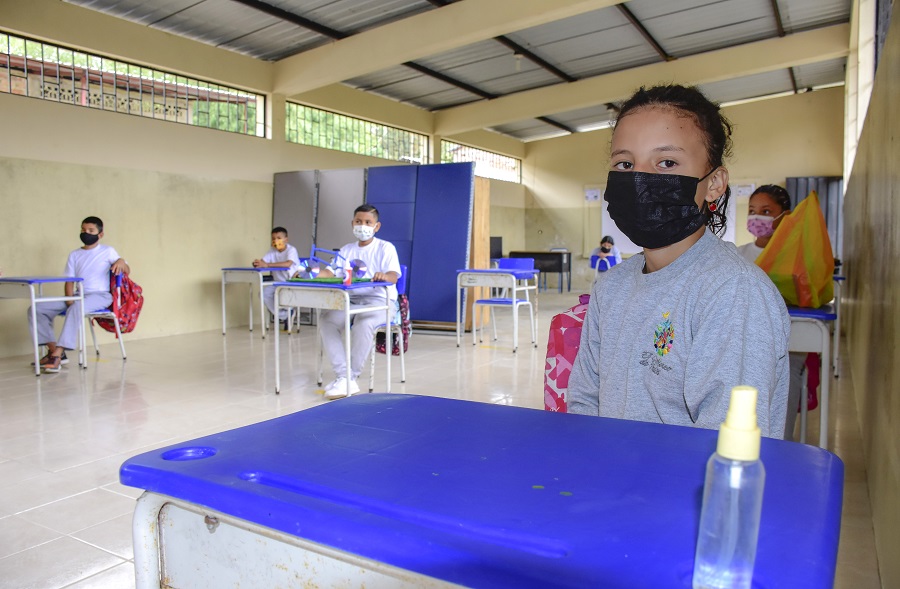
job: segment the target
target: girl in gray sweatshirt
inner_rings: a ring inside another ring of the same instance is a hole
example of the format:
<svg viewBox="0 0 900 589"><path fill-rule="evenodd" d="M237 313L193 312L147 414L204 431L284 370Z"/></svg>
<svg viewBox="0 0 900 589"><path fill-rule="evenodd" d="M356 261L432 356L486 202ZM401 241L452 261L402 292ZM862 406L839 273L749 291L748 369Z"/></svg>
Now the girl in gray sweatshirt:
<svg viewBox="0 0 900 589"><path fill-rule="evenodd" d="M610 169L605 196L610 217L629 239L644 251L609 270L595 283L567 393L568 412L717 429L724 419L732 386L749 385L759 389L757 412L762 435L784 438L789 373L787 350L791 324L783 299L765 274L740 256L733 244L722 241L715 233L724 231L726 209L730 191L723 160L729 150L731 127L715 105L694 88L670 85L640 89L620 110L612 140Z"/></svg>

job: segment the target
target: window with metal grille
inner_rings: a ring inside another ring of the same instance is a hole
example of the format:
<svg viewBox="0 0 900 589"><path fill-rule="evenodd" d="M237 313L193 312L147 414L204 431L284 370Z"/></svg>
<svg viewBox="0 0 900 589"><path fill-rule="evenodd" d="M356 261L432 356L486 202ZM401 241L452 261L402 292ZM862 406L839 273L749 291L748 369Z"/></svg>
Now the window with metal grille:
<svg viewBox="0 0 900 589"><path fill-rule="evenodd" d="M417 133L292 102L286 102L286 138L289 142L381 158L420 164L429 163L429 139L427 135Z"/></svg>
<svg viewBox="0 0 900 589"><path fill-rule="evenodd" d="M518 183L521 183L521 160L519 159L476 148L463 145L449 141L441 140L441 163L475 162L475 175L483 177Z"/></svg>
<svg viewBox="0 0 900 589"><path fill-rule="evenodd" d="M69 104L261 137L265 137L265 96L59 46L13 35L0 31L0 92L9 93Z"/></svg>

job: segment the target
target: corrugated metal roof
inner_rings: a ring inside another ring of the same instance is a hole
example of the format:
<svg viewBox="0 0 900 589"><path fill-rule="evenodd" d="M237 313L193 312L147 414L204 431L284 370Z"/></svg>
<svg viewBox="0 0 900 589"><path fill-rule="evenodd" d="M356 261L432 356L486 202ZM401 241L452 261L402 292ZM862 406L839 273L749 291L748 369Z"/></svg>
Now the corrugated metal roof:
<svg viewBox="0 0 900 589"><path fill-rule="evenodd" d="M790 33L816 27L839 23L848 21L852 5L852 0L778 0L778 4L785 30Z"/></svg>
<svg viewBox="0 0 900 589"><path fill-rule="evenodd" d="M205 0L192 5L156 21L152 26L165 31L185 36L211 45L220 46L245 36L283 22L276 18L236 3L223 4L210 0Z"/></svg>
<svg viewBox="0 0 900 589"><path fill-rule="evenodd" d="M442 80L400 64L345 81L349 86L431 110L437 110L482 99L477 92L497 97L563 82L566 77L581 79L662 61L663 57L625 14L628 10L665 53L676 58L777 36L776 13L770 0L633 0L625 3L506 34L506 38L561 71L555 73L525 56L517 56L504 39L489 39L420 59L416 63L446 78ZM64 0L79 5L265 60L280 59L330 42L330 37L232 0ZM439 8L427 0L264 0L267 4L344 34L353 34ZM852 0L776 0L785 31L789 33L849 21ZM717 82L703 87L716 101L732 101L792 90L789 72L785 70ZM842 82L845 60L830 60L793 69L800 89ZM548 115L554 120L575 130L593 127L609 119L604 105L555 114L548 104ZM536 118L495 127L498 132L525 139L559 134L559 129Z"/></svg>
<svg viewBox="0 0 900 589"><path fill-rule="evenodd" d="M414 77L423 77L421 74L407 67L400 65L367 74L363 76L356 77L346 81L347 85L366 90L375 90L385 86L410 79Z"/></svg>
<svg viewBox="0 0 900 589"><path fill-rule="evenodd" d="M707 0L668 0L662 3L655 0L634 0L626 5L651 34L670 55L679 57L777 36L777 26L769 0L721 0L711 2Z"/></svg>
<svg viewBox="0 0 900 589"><path fill-rule="evenodd" d="M846 66L847 62L846 58L840 58L838 59L830 60L806 65L794 68L795 77L799 88L812 88L820 86L837 84L845 82Z"/></svg>
<svg viewBox="0 0 900 589"><path fill-rule="evenodd" d="M788 70L784 69L707 84L699 85L698 88L712 100L719 103L728 102L792 91L793 89Z"/></svg>
<svg viewBox="0 0 900 589"><path fill-rule="evenodd" d="M566 133L558 128L538 120L534 119L528 119L514 123L493 127L492 130L525 141L556 136Z"/></svg>
<svg viewBox="0 0 900 589"><path fill-rule="evenodd" d="M277 23L238 37L231 41L220 43L220 47L265 60L277 60L281 58L312 49L330 42L329 38L299 28L295 25L281 21Z"/></svg>
<svg viewBox="0 0 900 589"><path fill-rule="evenodd" d="M197 3L197 0L158 0L151 2L140 0L65 0L66 2L99 11L145 25L150 25L174 13L187 8Z"/></svg>
<svg viewBox="0 0 900 589"><path fill-rule="evenodd" d="M470 102L478 97L466 91L435 79L419 74L408 68L392 68L380 81L369 77L352 79L348 84L356 88L372 92L381 96L408 103L430 110L448 104L459 104ZM405 70L409 75L402 75L399 69Z"/></svg>
<svg viewBox="0 0 900 589"><path fill-rule="evenodd" d="M578 130L584 130L612 120L615 116L615 112L608 109L604 103L596 106L554 114L551 118L556 121Z"/></svg>
<svg viewBox="0 0 900 589"><path fill-rule="evenodd" d="M560 78L541 68L529 60L516 57L511 49L493 40L488 40L479 43L416 61L420 64L488 92L499 95L506 94L559 82Z"/></svg>
<svg viewBox="0 0 900 589"><path fill-rule="evenodd" d="M581 78L644 64L659 60L658 55L643 39L619 11L613 8L608 8L527 29L508 35L512 39L558 66L570 75Z"/></svg>
<svg viewBox="0 0 900 589"><path fill-rule="evenodd" d="M434 9L434 6L425 0L318 0L314 2L307 0L265 0L270 4L274 5L334 29L347 33L357 33L423 12Z"/></svg>

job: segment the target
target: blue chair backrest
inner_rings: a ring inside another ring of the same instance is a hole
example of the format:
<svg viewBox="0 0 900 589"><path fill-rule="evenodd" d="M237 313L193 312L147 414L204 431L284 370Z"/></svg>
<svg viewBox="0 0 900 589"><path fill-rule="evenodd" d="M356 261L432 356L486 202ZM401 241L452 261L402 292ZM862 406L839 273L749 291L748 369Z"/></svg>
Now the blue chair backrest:
<svg viewBox="0 0 900 589"><path fill-rule="evenodd" d="M534 258L500 258L497 262L499 269L530 270L534 269Z"/></svg>
<svg viewBox="0 0 900 589"><path fill-rule="evenodd" d="M406 290L407 276L407 271L408 267L405 265L401 265L401 275L396 284L398 294L405 294Z"/></svg>
<svg viewBox="0 0 900 589"><path fill-rule="evenodd" d="M590 258L590 266L592 269L596 269L599 258L600 260L599 256L595 255L591 255Z"/></svg>

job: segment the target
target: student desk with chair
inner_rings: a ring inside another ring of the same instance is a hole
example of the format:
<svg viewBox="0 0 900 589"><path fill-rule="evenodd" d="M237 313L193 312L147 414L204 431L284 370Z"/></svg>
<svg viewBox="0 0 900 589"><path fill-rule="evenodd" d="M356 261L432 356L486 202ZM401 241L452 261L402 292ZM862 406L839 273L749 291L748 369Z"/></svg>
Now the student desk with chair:
<svg viewBox="0 0 900 589"><path fill-rule="evenodd" d="M289 586L368 587L603 588L690 588L706 463L716 447L717 431L577 415L433 397L374 393L342 399L268 421L151 451L125 461L119 474L122 484L146 490L138 501L133 522L134 559L138 588L158 588L163 578L171 587ZM812 446L763 437L760 449L766 477L753 586L766 589L830 589L834 581L841 517L844 465L834 454Z"/></svg>
<svg viewBox="0 0 900 589"><path fill-rule="evenodd" d="M395 310L389 299L389 287L394 285L389 282L381 282L361 281L346 285L338 281L321 281L321 279L312 279L269 283L275 287L275 312L277 317L281 307L307 307L319 310L346 310L344 337L347 370L346 375L348 383L351 379L351 315L379 311L385 311L385 325L390 325ZM385 304L364 306L351 309L350 294L353 290L381 287L384 291ZM275 344L275 393L280 395L280 373L279 338L276 331ZM386 391L390 392L391 378L391 356L389 352L386 356Z"/></svg>
<svg viewBox="0 0 900 589"><path fill-rule="evenodd" d="M831 304L816 308L787 307L791 323L791 329L788 352L818 353L822 355L820 374L821 397L819 406L820 418L819 447L826 448L827 442L832 349L831 342L832 337L828 324L836 321L838 316ZM800 441L806 443L807 413L806 379L804 377L800 403L801 423ZM840 337L836 332L834 338Z"/></svg>
<svg viewBox="0 0 900 589"><path fill-rule="evenodd" d="M33 343L35 376L41 376L39 345L37 331L36 304L43 302L58 302L63 301L80 302L81 318L79 322L78 353L78 362L81 367L86 368L84 319L85 313L83 292L81 286L83 279L79 277L37 276L27 276L23 277L0 277L0 299L26 299L30 301L32 328L31 338ZM43 285L48 284L57 284L61 286L67 282L76 283L75 294L71 296L60 295L54 296L47 296L43 294Z"/></svg>
<svg viewBox="0 0 900 589"><path fill-rule="evenodd" d="M499 298L481 299L474 302L478 305L503 306L513 309L513 352L517 351L518 337L518 306L525 305L530 306L532 333L532 343L536 345L535 334L537 330L537 295L539 270L532 268L497 267L489 269L457 269L456 305L456 324L457 348L461 342L461 335L465 322L465 310L462 304L462 290L473 287L483 287L506 290L509 296ZM473 345L476 343L477 313L473 304L473 323L472 327ZM516 262L507 258L502 258L497 262L501 264L505 261ZM534 293L533 307L528 294ZM496 340L496 323L492 322ZM518 295L525 295L525 299L520 299ZM528 282L533 279L534 283Z"/></svg>
<svg viewBox="0 0 900 589"><path fill-rule="evenodd" d="M567 281L567 291L571 292L571 264L572 254L568 251L509 251L509 258L534 258L534 267L542 273L544 291L547 290L546 277L547 273L557 273L559 276L558 287L558 292L563 293L563 283Z"/></svg>
<svg viewBox="0 0 900 589"><path fill-rule="evenodd" d="M226 335L226 284L239 283L249 284L249 330L253 332L253 292L257 291L260 310L260 323L262 327L262 338L265 338L267 329L266 318L266 310L263 297L264 278L263 274L271 272L278 268L234 267L222 268L221 292L222 300L222 333Z"/></svg>

